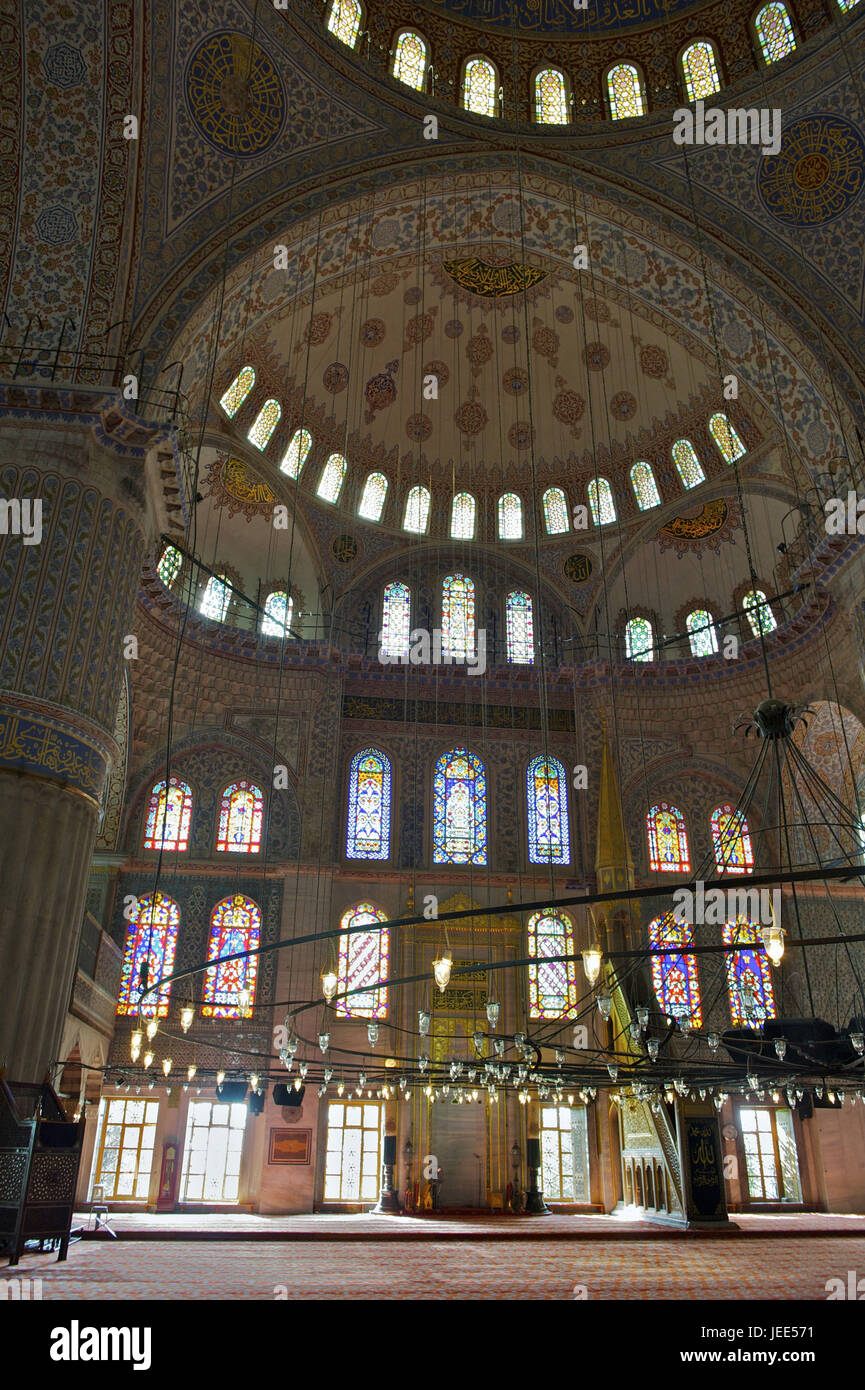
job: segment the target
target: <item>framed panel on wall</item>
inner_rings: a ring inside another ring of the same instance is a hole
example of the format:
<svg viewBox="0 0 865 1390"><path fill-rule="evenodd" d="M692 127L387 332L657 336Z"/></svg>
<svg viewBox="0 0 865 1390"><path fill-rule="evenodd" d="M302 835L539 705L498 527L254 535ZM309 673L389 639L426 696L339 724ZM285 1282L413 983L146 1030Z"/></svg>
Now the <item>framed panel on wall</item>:
<svg viewBox="0 0 865 1390"><path fill-rule="evenodd" d="M283 1128L272 1128L269 1133L268 1165L306 1165L310 1164L311 1142L311 1129L300 1130Z"/></svg>

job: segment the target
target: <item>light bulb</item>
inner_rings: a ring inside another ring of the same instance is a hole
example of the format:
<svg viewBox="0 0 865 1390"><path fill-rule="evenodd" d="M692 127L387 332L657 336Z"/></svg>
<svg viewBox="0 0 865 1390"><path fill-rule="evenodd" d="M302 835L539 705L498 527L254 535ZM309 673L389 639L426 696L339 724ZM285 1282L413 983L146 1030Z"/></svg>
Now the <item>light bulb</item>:
<svg viewBox="0 0 865 1390"><path fill-rule="evenodd" d="M145 1070L152 1065L154 1055L152 1051L149 1050L144 1053L143 1062Z"/></svg>
<svg viewBox="0 0 865 1390"><path fill-rule="evenodd" d="M222 1087L225 1081L226 1074L224 1070L219 1070L216 1075L216 1083L217 1087Z"/></svg>
<svg viewBox="0 0 865 1390"><path fill-rule="evenodd" d="M195 1076L197 1072L197 1068L195 1064L190 1064L187 1069L187 1078L190 1083Z"/></svg>
<svg viewBox="0 0 865 1390"><path fill-rule="evenodd" d="M345 1089L345 1085L343 1081L339 1081L337 1088L337 1092L340 1097L342 1097L344 1093Z"/></svg>
<svg viewBox="0 0 865 1390"><path fill-rule="evenodd" d="M187 1003L182 1007L180 1015L180 1021L182 1030L185 1034L189 1029L194 1019L194 1009L191 1003Z"/></svg>
<svg viewBox="0 0 865 1390"><path fill-rule="evenodd" d="M783 958L785 946L783 929L773 923L762 928L762 937L767 954L774 965L778 965Z"/></svg>
<svg viewBox="0 0 865 1390"><path fill-rule="evenodd" d="M442 993L446 990L450 980L453 961L448 949L444 953L440 958L433 960L432 964L435 981Z"/></svg>
<svg viewBox="0 0 865 1390"><path fill-rule="evenodd" d="M167 1057L163 1059L162 1066L163 1072L166 1077L171 1073L173 1063L171 1058Z"/></svg>
<svg viewBox="0 0 865 1390"><path fill-rule="evenodd" d="M249 1077L249 1083L252 1090L256 1092L259 1088L260 1078L258 1072L252 1072Z"/></svg>
<svg viewBox="0 0 865 1390"><path fill-rule="evenodd" d="M600 975L602 962L602 950L597 944L583 950L582 954L583 966L586 977L590 986L594 987Z"/></svg>
<svg viewBox="0 0 865 1390"><path fill-rule="evenodd" d="M379 1024L375 1021L369 1021L367 1029L368 1039L371 1046L374 1048L379 1038Z"/></svg>
<svg viewBox="0 0 865 1390"><path fill-rule="evenodd" d="M336 972L327 967L321 974L321 985L324 996L328 1001L332 1000L337 991L338 983Z"/></svg>
<svg viewBox="0 0 865 1390"><path fill-rule="evenodd" d="M158 1029L158 1020L154 1017L149 1019L146 1028L146 1034L148 1041L152 1041L156 1036Z"/></svg>
<svg viewBox="0 0 865 1390"><path fill-rule="evenodd" d="M318 1042L321 1053L325 1054L328 1049L330 1041L330 1033L324 1031L319 1033L318 1038Z"/></svg>
<svg viewBox="0 0 865 1390"><path fill-rule="evenodd" d="M302 1083L299 1077L296 1077L294 1083L294 1089L299 1092L302 1086Z"/></svg>
<svg viewBox="0 0 865 1390"><path fill-rule="evenodd" d="M500 1006L498 1002L493 1000L488 1000L486 1007L487 1018L492 1028L496 1027L499 1018L500 1010Z"/></svg>

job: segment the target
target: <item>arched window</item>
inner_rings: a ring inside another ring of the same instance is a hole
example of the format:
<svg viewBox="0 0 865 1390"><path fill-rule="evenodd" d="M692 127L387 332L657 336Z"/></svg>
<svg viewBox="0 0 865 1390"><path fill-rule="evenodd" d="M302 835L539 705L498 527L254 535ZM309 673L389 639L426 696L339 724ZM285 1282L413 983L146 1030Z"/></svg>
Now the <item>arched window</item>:
<svg viewBox="0 0 865 1390"><path fill-rule="evenodd" d="M587 489L587 493L592 517L595 523L600 526L615 522L617 515L612 490L610 484L606 478L600 477L589 481Z"/></svg>
<svg viewBox="0 0 865 1390"><path fill-rule="evenodd" d="M442 616L441 629L442 655L448 654L452 662L464 662L473 657L475 650L475 584L469 577L457 573L444 577L442 593Z"/></svg>
<svg viewBox="0 0 865 1390"><path fill-rule="evenodd" d="M608 70L607 77L607 87L612 119L641 116L647 113L643 85L637 68L633 64L620 63Z"/></svg>
<svg viewBox="0 0 865 1390"><path fill-rule="evenodd" d="M754 19L754 25L765 62L770 64L787 56L795 50L796 42L791 21L786 6L778 0L774 0L759 10Z"/></svg>
<svg viewBox="0 0 865 1390"><path fill-rule="evenodd" d="M575 954L573 922L563 910L545 910L531 915L528 924L528 953L535 961L529 965L529 1016L531 1020L572 1018L576 1016L577 1001L576 969L574 960L564 961L549 960L549 957Z"/></svg>
<svg viewBox="0 0 865 1390"><path fill-rule="evenodd" d="M715 808L711 814L710 823L716 867L721 874L749 874L753 872L754 858L750 834L746 817L732 805L725 803Z"/></svg>
<svg viewBox="0 0 865 1390"><path fill-rule="evenodd" d="M852 10L859 2L859 0L838 0L839 7L842 12L846 13Z"/></svg>
<svg viewBox="0 0 865 1390"><path fill-rule="evenodd" d="M631 661L651 662L655 659L653 630L651 622L643 617L636 617L627 621L625 629L625 643L626 657Z"/></svg>
<svg viewBox="0 0 865 1390"><path fill-rule="evenodd" d="M510 664L534 664L533 624L533 607L530 595L522 591L516 590L508 594L506 604L507 659Z"/></svg>
<svg viewBox="0 0 865 1390"><path fill-rule="evenodd" d="M219 823L216 850L222 852L256 853L260 851L263 813L263 800L261 791L256 785L246 780L241 780L228 786L222 794L220 805Z"/></svg>
<svg viewBox="0 0 865 1390"><path fill-rule="evenodd" d="M399 80L417 90L421 90L425 79L427 60L427 49L424 40L417 34L411 31L403 31L397 38L394 56L393 74Z"/></svg>
<svg viewBox="0 0 865 1390"><path fill-rule="evenodd" d="M341 920L341 935L339 940L338 979L338 995L350 990L361 991L336 1001L336 1012L338 1016L381 1020L387 1015L387 987L381 983L388 978L389 930L383 924L387 922L386 914L369 903L360 903L346 910Z"/></svg>
<svg viewBox="0 0 865 1390"><path fill-rule="evenodd" d="M358 0L332 0L327 21L327 27L330 32L351 48L355 47L362 17L362 9Z"/></svg>
<svg viewBox="0 0 865 1390"><path fill-rule="evenodd" d="M560 534L567 533L570 528L567 499L563 490L552 486L543 493L543 507L547 534Z"/></svg>
<svg viewBox="0 0 865 1390"><path fill-rule="evenodd" d="M706 609L697 609L688 614L686 618L686 624L692 655L696 657L706 657L718 653L717 633L711 614Z"/></svg>
<svg viewBox="0 0 865 1390"><path fill-rule="evenodd" d="M284 456L279 465L280 470L294 481L298 478L306 460L312 445L312 437L309 431L304 428L299 428L294 433Z"/></svg>
<svg viewBox="0 0 865 1390"><path fill-rule="evenodd" d="M776 1018L776 1008L770 968L759 930L749 921L741 919L737 922L725 924L723 928L723 944L732 949L724 954L733 1027L760 1027L765 1019Z"/></svg>
<svg viewBox="0 0 865 1390"><path fill-rule="evenodd" d="M529 862L535 864L568 864L570 860L570 846L566 773L562 764L554 758L541 756L530 761L527 771L528 834Z"/></svg>
<svg viewBox="0 0 865 1390"><path fill-rule="evenodd" d="M260 450L265 449L281 417L281 407L276 399L268 399L262 407L248 433L248 438L251 443Z"/></svg>
<svg viewBox="0 0 865 1390"><path fill-rule="evenodd" d="M476 502L474 497L465 491L454 496L452 504L452 512L450 533L452 538L463 539L473 539L475 534L476 512Z"/></svg>
<svg viewBox="0 0 865 1390"><path fill-rule="evenodd" d="M389 857L391 800L391 765L387 756L379 750L368 748L356 753L350 765L346 857L352 859L385 860Z"/></svg>
<svg viewBox="0 0 865 1390"><path fill-rule="evenodd" d="M463 103L465 110L493 118L496 114L496 103L498 83L495 66L486 59L476 57L469 59L465 66L463 82Z"/></svg>
<svg viewBox="0 0 865 1390"><path fill-rule="evenodd" d="M293 600L284 590L278 590L270 593L267 597L264 605L265 611L261 625L262 635L281 637L288 635L291 623L293 610Z"/></svg>
<svg viewBox="0 0 865 1390"><path fill-rule="evenodd" d="M205 586L199 606L199 610L203 616L216 621L224 621L230 604L231 592L225 576L211 576Z"/></svg>
<svg viewBox="0 0 865 1390"><path fill-rule="evenodd" d="M759 590L753 590L745 594L742 600L742 606L746 614L754 636L765 635L777 629L777 623L765 593Z"/></svg>
<svg viewBox="0 0 865 1390"><path fill-rule="evenodd" d="M646 461L637 461L630 471L630 480L638 506L641 511L660 505L661 499L652 468Z"/></svg>
<svg viewBox="0 0 865 1390"><path fill-rule="evenodd" d="M257 903L241 894L236 894L218 903L212 912L208 956L210 964L206 972L203 991L202 1017L235 1019L252 1017L259 960L257 955L226 962L224 957L241 952L258 950L260 939L261 914ZM244 1007L240 1006L239 995L241 990L249 991L249 1003Z"/></svg>
<svg viewBox="0 0 865 1390"><path fill-rule="evenodd" d="M167 984L141 998L143 989L142 974L144 968L147 987L173 973L180 914L177 902L161 893L149 893L137 899L130 916L116 1013L120 1016L142 1015L147 1018L167 1016L171 985Z"/></svg>
<svg viewBox="0 0 865 1390"><path fill-rule="evenodd" d="M523 535L523 520L521 499L514 493L508 492L499 497L498 504L498 531L500 539L521 539Z"/></svg>
<svg viewBox="0 0 865 1390"><path fill-rule="evenodd" d="M253 388L256 377L255 370L252 365L246 365L240 371L220 399L220 406L229 418L233 418Z"/></svg>
<svg viewBox="0 0 865 1390"><path fill-rule="evenodd" d="M707 40L699 40L688 46L682 54L681 61L688 100L693 101L706 98L720 90L720 83L714 45Z"/></svg>
<svg viewBox="0 0 865 1390"><path fill-rule="evenodd" d="M381 517L385 502L388 488L388 480L385 475L380 472L372 472L366 479L358 511L358 515L373 522L378 522Z"/></svg>
<svg viewBox="0 0 865 1390"><path fill-rule="evenodd" d="M182 553L175 547L169 544L163 551L157 566L157 572L160 579L167 588L172 588L182 566Z"/></svg>
<svg viewBox="0 0 865 1390"><path fill-rule="evenodd" d="M683 815L675 805L663 801L650 808L646 818L650 870L656 872L672 872L685 873L690 872L690 858L687 833Z"/></svg>
<svg viewBox="0 0 865 1390"><path fill-rule="evenodd" d="M710 430L721 455L728 464L732 464L746 453L745 447L735 428L724 413L718 412L713 415L709 422Z"/></svg>
<svg viewBox="0 0 865 1390"><path fill-rule="evenodd" d="M686 439L680 439L673 445L672 456L681 480L686 489L690 489L705 481L705 474L691 442Z"/></svg>
<svg viewBox="0 0 865 1390"><path fill-rule="evenodd" d="M535 109L536 119L539 123L552 124L564 124L568 122L568 106L567 89L564 75L560 70L553 68L545 68L535 75Z"/></svg>
<svg viewBox="0 0 865 1390"><path fill-rule="evenodd" d="M664 950L664 954L652 954L652 974L654 991L663 1014L682 1023L688 1020L697 1028L702 1025L702 1011L696 957L687 949L693 946L693 930L689 925L675 921L672 914L651 921L648 929L649 945L653 951Z"/></svg>
<svg viewBox="0 0 865 1390"><path fill-rule="evenodd" d="M457 747L442 755L435 767L433 793L433 862L441 863L485 865L487 861L486 850L486 781L483 763L463 747Z"/></svg>
<svg viewBox="0 0 865 1390"><path fill-rule="evenodd" d="M187 850L192 806L192 792L188 784L172 776L167 793L165 780L157 782L151 790L148 803L143 848L153 850L165 850L171 852L183 852Z"/></svg>
<svg viewBox="0 0 865 1390"><path fill-rule="evenodd" d="M424 486L416 485L409 491L406 502L403 525L404 530L423 535L427 530L429 518L430 502L430 493Z"/></svg>
<svg viewBox="0 0 865 1390"><path fill-rule="evenodd" d="M318 497L333 504L337 502L343 483L347 468L347 461L340 453L332 453L326 461L317 490Z"/></svg>
<svg viewBox="0 0 865 1390"><path fill-rule="evenodd" d="M409 586L399 581L392 581L385 586L383 597L382 627L380 641L381 654L392 660L407 660L409 651L410 637L410 613L411 599Z"/></svg>

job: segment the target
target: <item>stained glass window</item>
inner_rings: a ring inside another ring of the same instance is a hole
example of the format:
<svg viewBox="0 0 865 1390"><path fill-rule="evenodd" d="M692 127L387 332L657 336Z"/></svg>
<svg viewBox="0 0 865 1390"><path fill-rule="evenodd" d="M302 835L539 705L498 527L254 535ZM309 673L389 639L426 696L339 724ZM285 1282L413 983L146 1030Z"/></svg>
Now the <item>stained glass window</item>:
<svg viewBox="0 0 865 1390"><path fill-rule="evenodd" d="M573 924L566 912L547 910L533 914L528 923L528 954L534 961L528 966L529 980L529 1015L531 1019L558 1019L575 1017L577 1008L576 970L574 961L553 961L549 957L575 953Z"/></svg>
<svg viewBox="0 0 865 1390"><path fill-rule="evenodd" d="M220 399L220 407L232 419L249 394L255 382L256 374L253 366L248 365L243 367Z"/></svg>
<svg viewBox="0 0 865 1390"><path fill-rule="evenodd" d="M755 17L754 24L765 62L770 64L783 58L795 50L796 43L791 21L785 5L776 0L761 9Z"/></svg>
<svg viewBox="0 0 865 1390"><path fill-rule="evenodd" d="M764 635L776 629L777 623L765 593L759 590L753 590L745 594L742 600L742 606L747 615L754 636Z"/></svg>
<svg viewBox="0 0 865 1390"><path fill-rule="evenodd" d="M530 762L527 771L528 834L529 861L534 864L566 864L570 862L567 780L564 767L554 758L539 756Z"/></svg>
<svg viewBox="0 0 865 1390"><path fill-rule="evenodd" d="M665 954L652 954L652 974L654 991L660 1007L664 1014L681 1022L689 1019L696 1028L702 1025L702 1011L696 957L687 949L693 946L693 930L689 925L675 921L672 914L651 921L648 928L649 944L653 950L664 949Z"/></svg>
<svg viewBox="0 0 865 1390"><path fill-rule="evenodd" d="M650 865L650 871L669 872L690 872L690 857L686 827L683 815L674 805L662 801L650 808L646 820Z"/></svg>
<svg viewBox="0 0 865 1390"><path fill-rule="evenodd" d="M600 477L589 481L587 488L587 492L592 518L597 525L604 525L615 522L617 515L611 487L606 478Z"/></svg>
<svg viewBox="0 0 865 1390"><path fill-rule="evenodd" d="M569 531L569 520L567 499L562 489L553 487L546 490L543 496L543 504L546 530L548 534L562 534Z"/></svg>
<svg viewBox="0 0 865 1390"><path fill-rule="evenodd" d="M854 8L859 2L859 0L838 0L838 5L842 12L848 12Z"/></svg>
<svg viewBox="0 0 865 1390"><path fill-rule="evenodd" d="M306 460L312 445L312 437L309 431L304 428L300 428L295 431L284 456L279 465L280 470L293 480L298 478Z"/></svg>
<svg viewBox="0 0 865 1390"><path fill-rule="evenodd" d="M385 860L389 857L391 800L391 766L388 757L377 749L367 748L354 755L350 767L346 857L352 859Z"/></svg>
<svg viewBox="0 0 865 1390"><path fill-rule="evenodd" d="M636 617L628 621L625 628L625 646L627 659L634 661L650 662L655 659L653 630L651 622L643 617Z"/></svg>
<svg viewBox="0 0 865 1390"><path fill-rule="evenodd" d="M147 987L173 973L180 914L177 902L161 893L148 893L138 899L131 911L122 970L117 1010L119 1016L141 1015L148 1018L167 1016L171 984L148 993L142 1002L142 969L145 969Z"/></svg>
<svg viewBox="0 0 865 1390"><path fill-rule="evenodd" d="M714 48L710 42L701 40L690 45L684 52L681 59L688 100L693 101L706 98L720 90L720 84Z"/></svg>
<svg viewBox="0 0 865 1390"><path fill-rule="evenodd" d="M753 872L754 857L747 820L743 813L730 804L722 804L713 810L710 820L711 830L716 865L719 873L746 874Z"/></svg>
<svg viewBox="0 0 865 1390"><path fill-rule="evenodd" d="M261 846L263 807L262 793L256 785L246 780L241 780L227 787L221 796L218 833L216 847L217 851L225 852L258 853Z"/></svg>
<svg viewBox="0 0 865 1390"><path fill-rule="evenodd" d="M361 4L356 0L332 0L328 16L327 25L329 31L351 48L355 46L360 26L362 15Z"/></svg>
<svg viewBox="0 0 865 1390"><path fill-rule="evenodd" d="M642 84L637 68L630 64L621 63L611 68L607 75L607 85L612 119L645 115L646 108Z"/></svg>
<svg viewBox="0 0 865 1390"><path fill-rule="evenodd" d="M403 525L404 529L411 532L421 534L425 533L428 525L430 505L430 493L425 487L418 485L409 490L406 502Z"/></svg>
<svg viewBox="0 0 865 1390"><path fill-rule="evenodd" d="M646 461L637 461L630 471L630 479L638 506L641 511L660 505L661 499L651 466Z"/></svg>
<svg viewBox="0 0 865 1390"><path fill-rule="evenodd" d="M450 534L452 538L465 539L473 539L475 531L476 505L475 498L469 493L463 492L454 497L452 505L452 513Z"/></svg>
<svg viewBox="0 0 865 1390"><path fill-rule="evenodd" d="M521 664L534 664L533 624L533 610L531 597L525 592L517 590L509 593L506 602L507 656L508 663Z"/></svg>
<svg viewBox="0 0 865 1390"><path fill-rule="evenodd" d="M265 600L265 614L262 619L261 630L264 635L282 637L288 634L291 624L293 608L293 599L284 591L278 590L270 593Z"/></svg>
<svg viewBox="0 0 865 1390"><path fill-rule="evenodd" d="M483 763L463 747L457 747L442 755L436 764L434 776L433 827L433 863L486 865L486 781Z"/></svg>
<svg viewBox="0 0 865 1390"><path fill-rule="evenodd" d="M679 439L672 448L672 455L681 480L686 489L690 489L705 481L705 474L691 442L686 439Z"/></svg>
<svg viewBox="0 0 865 1390"><path fill-rule="evenodd" d="M157 572L160 579L167 588L172 587L180 571L182 564L182 554L176 547L168 545L163 552L157 566Z"/></svg>
<svg viewBox="0 0 865 1390"><path fill-rule="evenodd" d="M203 592L200 604L200 611L205 617L218 621L224 621L227 613L231 597L231 591L226 582L224 576L220 577L211 576L208 581Z"/></svg>
<svg viewBox="0 0 865 1390"><path fill-rule="evenodd" d="M749 921L741 919L723 926L723 941L725 946L734 948L725 954L726 969L732 1021L734 1027L760 1027L765 1019L772 1019L777 1015L770 967L758 928Z"/></svg>
<svg viewBox="0 0 865 1390"><path fill-rule="evenodd" d="M268 399L262 407L248 433L248 440L260 450L263 450L267 445L281 417L281 407L276 399Z"/></svg>
<svg viewBox="0 0 865 1390"><path fill-rule="evenodd" d="M553 68L548 68L539 72L535 78L535 104L536 118L539 123L564 124L568 122L568 108L566 82L562 72Z"/></svg>
<svg viewBox="0 0 865 1390"><path fill-rule="evenodd" d="M380 472L372 472L366 479L357 515L374 522L380 521L385 502L388 488L388 480L385 475Z"/></svg>
<svg viewBox="0 0 865 1390"><path fill-rule="evenodd" d="M473 58L466 62L463 85L463 102L465 109L474 113L492 117L496 115L496 101L497 81L496 70L490 62L481 58Z"/></svg>
<svg viewBox="0 0 865 1390"><path fill-rule="evenodd" d="M164 780L157 782L151 790L148 805L143 845L145 849L183 852L187 850L192 806L192 793L189 785L173 776L166 796L166 784Z"/></svg>
<svg viewBox="0 0 865 1390"><path fill-rule="evenodd" d="M340 453L332 453L328 458L324 467L318 487L317 494L321 499L333 503L337 502L343 483L347 468L347 461Z"/></svg>
<svg viewBox="0 0 865 1390"><path fill-rule="evenodd" d="M385 586L383 597L383 608L381 642L382 655L394 660L408 657L410 638L410 615L411 599L409 586L401 582L394 580Z"/></svg>
<svg viewBox="0 0 865 1390"><path fill-rule="evenodd" d="M410 31L405 31L398 36L395 49L393 73L396 78L417 90L423 87L426 69L427 54L426 45L419 35Z"/></svg>
<svg viewBox="0 0 865 1390"><path fill-rule="evenodd" d="M696 657L704 657L718 653L718 646L717 633L710 613L706 610L695 610L686 616L686 624L692 655Z"/></svg>
<svg viewBox="0 0 865 1390"><path fill-rule="evenodd" d="M463 662L475 656L475 583L468 577L457 573L444 577L442 596L442 654L449 654L451 661Z"/></svg>
<svg viewBox="0 0 865 1390"><path fill-rule="evenodd" d="M498 530L500 539L520 539L523 535L522 501L516 494L508 492L502 495L498 501Z"/></svg>
<svg viewBox="0 0 865 1390"><path fill-rule="evenodd" d="M201 1013L203 1017L237 1019L252 1017L258 968L258 955L232 961L223 961L223 957L257 949L260 941L261 912L255 901L241 894L236 894L219 902L212 913L208 957L209 962L223 962L209 965L205 975ZM249 991L249 1004L241 1008L238 997L242 989Z"/></svg>
<svg viewBox="0 0 865 1390"><path fill-rule="evenodd" d="M724 413L718 412L711 417L709 424L711 432L720 452L727 463L731 464L743 456L746 452L745 447L735 428Z"/></svg>
<svg viewBox="0 0 865 1390"><path fill-rule="evenodd" d="M379 983L388 977L389 930L383 924L387 922L386 914L369 903L360 903L346 910L341 920L341 935L339 939L338 994L355 989L361 991L336 1001L337 1016L376 1019L385 1019L387 1011L387 988ZM370 926L368 931L357 929Z"/></svg>

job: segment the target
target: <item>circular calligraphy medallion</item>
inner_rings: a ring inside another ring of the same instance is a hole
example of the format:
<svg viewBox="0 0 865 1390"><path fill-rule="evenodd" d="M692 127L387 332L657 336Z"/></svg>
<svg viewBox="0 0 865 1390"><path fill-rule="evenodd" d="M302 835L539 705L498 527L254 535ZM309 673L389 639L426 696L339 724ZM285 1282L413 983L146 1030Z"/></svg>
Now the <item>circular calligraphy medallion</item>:
<svg viewBox="0 0 865 1390"><path fill-rule="evenodd" d="M757 173L757 191L766 209L776 220L788 225L803 226L819 226L843 214L859 196L865 183L865 142L854 125L844 118L833 115L812 115L794 121L784 127L779 155L766 155L760 160Z"/></svg>
<svg viewBox="0 0 865 1390"><path fill-rule="evenodd" d="M212 144L225 153L246 158L261 154L277 140L285 118L285 95L279 74L268 55L241 33L224 31L206 36L197 46L188 61L185 77L186 98L191 116L201 134Z"/></svg>

